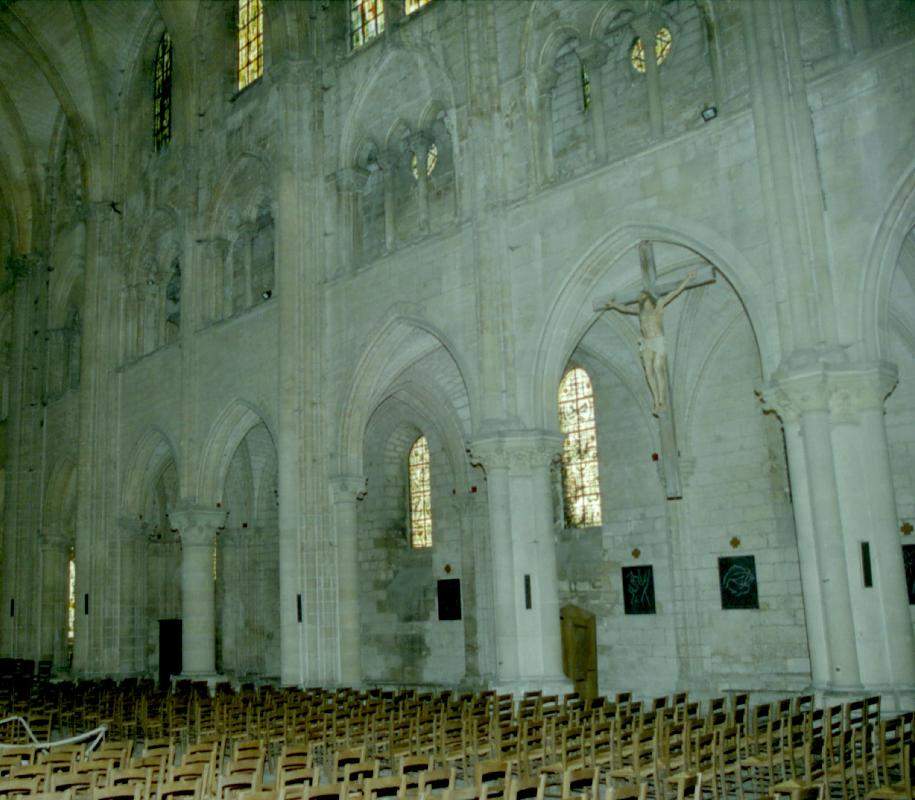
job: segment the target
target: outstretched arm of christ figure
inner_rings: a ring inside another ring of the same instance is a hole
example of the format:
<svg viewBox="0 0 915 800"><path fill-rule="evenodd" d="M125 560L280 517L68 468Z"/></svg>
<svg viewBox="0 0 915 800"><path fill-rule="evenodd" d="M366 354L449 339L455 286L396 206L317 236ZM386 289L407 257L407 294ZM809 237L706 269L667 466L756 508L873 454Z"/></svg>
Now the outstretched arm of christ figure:
<svg viewBox="0 0 915 800"><path fill-rule="evenodd" d="M671 302L679 296L687 287L690 282L695 278L697 273L695 271L691 271L675 290L672 291L666 296L659 301L658 305L662 308L666 307Z"/></svg>
<svg viewBox="0 0 915 800"><path fill-rule="evenodd" d="M638 311L637 307L632 307L628 305L623 305L611 299L606 304L605 308L616 310L622 313L627 314L637 315Z"/></svg>

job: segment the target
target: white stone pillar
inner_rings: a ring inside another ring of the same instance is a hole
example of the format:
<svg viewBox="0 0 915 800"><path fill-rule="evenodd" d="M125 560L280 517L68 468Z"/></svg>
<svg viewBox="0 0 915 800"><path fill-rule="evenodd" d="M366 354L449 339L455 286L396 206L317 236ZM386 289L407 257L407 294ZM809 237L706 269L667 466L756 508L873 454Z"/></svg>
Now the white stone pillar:
<svg viewBox="0 0 915 800"><path fill-rule="evenodd" d="M331 482L336 550L339 676L339 684L346 686L360 686L362 676L360 642L361 638L359 608L358 541L357 503L364 493L366 481L362 476L335 476Z"/></svg>
<svg viewBox="0 0 915 800"><path fill-rule="evenodd" d="M835 372L830 376L832 431L838 493L846 545L862 682L869 690L880 691L897 709L911 709L915 704L915 649L898 527L897 514L884 420L884 400L896 384L897 372L894 365L880 362ZM870 586L866 586L865 560L869 561ZM862 552L866 543L868 556Z"/></svg>
<svg viewBox="0 0 915 800"><path fill-rule="evenodd" d="M813 675L814 688L828 696L859 692L861 687L845 550L842 533L831 445L827 379L821 367L816 365L804 373L782 374L768 387L767 395L782 418L789 420L789 428L796 424L800 435L786 435L786 446L790 448L788 455L803 588L805 592L812 592L810 606L807 610L808 642L811 652L811 665L820 673ZM820 619L810 619L811 614L818 608Z"/></svg>
<svg viewBox="0 0 915 800"><path fill-rule="evenodd" d="M566 692L570 685L562 672L558 585L554 539L550 465L561 449L562 436L540 431L514 431L476 441L472 451L481 458L487 472L487 488L490 510L494 589L494 615L497 655L497 685L500 690L519 692L531 689Z"/></svg>
<svg viewBox="0 0 915 800"><path fill-rule="evenodd" d="M213 547L217 530L225 523L225 512L215 509L192 507L171 511L170 522L179 532L182 550L181 577L182 599L182 654L183 674L187 676L205 677L215 675L215 585L213 575Z"/></svg>
<svg viewBox="0 0 915 800"><path fill-rule="evenodd" d="M910 619L883 416L883 402L897 380L894 366L886 364L854 364L819 361L788 372L777 373L765 392L784 422L797 532L814 686L829 699L853 693L881 693L888 708L909 708L915 700L915 646ZM865 560L869 560L870 580L865 579ZM867 544L869 558L864 555L862 544Z"/></svg>

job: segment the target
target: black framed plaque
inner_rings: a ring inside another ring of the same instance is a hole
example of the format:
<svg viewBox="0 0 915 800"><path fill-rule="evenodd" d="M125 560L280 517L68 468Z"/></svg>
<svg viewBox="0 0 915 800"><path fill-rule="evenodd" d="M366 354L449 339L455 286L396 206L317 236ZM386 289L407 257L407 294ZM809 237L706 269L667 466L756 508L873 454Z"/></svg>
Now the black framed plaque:
<svg viewBox="0 0 915 800"><path fill-rule="evenodd" d="M438 580L437 586L438 604L438 619L447 621L462 619L461 606L461 596L460 579L444 579Z"/></svg>
<svg viewBox="0 0 915 800"><path fill-rule="evenodd" d="M746 556L720 557L718 561L719 581L722 609L759 609L757 579L754 555Z"/></svg>
<svg viewBox="0 0 915 800"><path fill-rule="evenodd" d="M905 572L909 603L915 606L915 544L904 544L902 547Z"/></svg>
<svg viewBox="0 0 915 800"><path fill-rule="evenodd" d="M653 577L653 567L649 565L622 567L622 576L625 614L655 614L656 610Z"/></svg>

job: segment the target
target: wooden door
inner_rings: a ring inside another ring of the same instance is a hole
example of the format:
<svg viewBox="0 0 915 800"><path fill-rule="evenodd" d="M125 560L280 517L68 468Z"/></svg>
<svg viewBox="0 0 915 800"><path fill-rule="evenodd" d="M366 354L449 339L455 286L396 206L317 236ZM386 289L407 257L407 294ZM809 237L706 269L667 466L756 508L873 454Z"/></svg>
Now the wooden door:
<svg viewBox="0 0 915 800"><path fill-rule="evenodd" d="M594 614L574 605L567 605L560 610L563 665L564 674L573 681L575 690L582 698L591 699L597 697L598 685L596 627L596 619Z"/></svg>

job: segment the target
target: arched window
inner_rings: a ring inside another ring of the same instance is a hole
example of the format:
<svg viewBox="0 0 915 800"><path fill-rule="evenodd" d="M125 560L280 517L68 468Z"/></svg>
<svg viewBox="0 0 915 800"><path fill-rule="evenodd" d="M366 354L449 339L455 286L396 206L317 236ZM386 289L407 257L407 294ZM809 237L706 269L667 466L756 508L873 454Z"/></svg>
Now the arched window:
<svg viewBox="0 0 915 800"><path fill-rule="evenodd" d="M263 9L262 0L238 0L237 34L238 52L238 90L241 91L263 75Z"/></svg>
<svg viewBox="0 0 915 800"><path fill-rule="evenodd" d="M429 4L432 0L405 0L404 11L405 15L410 15L418 11L423 7Z"/></svg>
<svg viewBox="0 0 915 800"><path fill-rule="evenodd" d="M559 393L559 406L560 428L564 436L562 468L565 523L567 527L585 527L601 525L601 505L596 425L592 384L588 373L580 367L573 367L567 371L560 384Z"/></svg>
<svg viewBox="0 0 915 800"><path fill-rule="evenodd" d="M161 150L171 140L172 49L172 45L169 34L165 31L158 46L154 66L154 143L156 151Z"/></svg>
<svg viewBox="0 0 915 800"><path fill-rule="evenodd" d="M67 633L66 635L68 648L72 649L75 637L76 584L76 575L75 552L71 546L68 553L68 582L67 605Z"/></svg>
<svg viewBox="0 0 915 800"><path fill-rule="evenodd" d="M672 48L672 35L670 31L667 27L661 27L658 31L655 38L655 55L656 63L660 66L668 57ZM637 38L633 44L630 53L630 59L633 67L638 73L646 73L645 52L645 48L641 38Z"/></svg>
<svg viewBox="0 0 915 800"><path fill-rule="evenodd" d="M385 25L384 6L384 0L350 0L350 22L351 44L352 50L360 47L373 39L382 33Z"/></svg>
<svg viewBox="0 0 915 800"><path fill-rule="evenodd" d="M410 539L412 548L432 547L431 483L430 478L430 460L428 444L425 436L420 436L411 447L408 460L410 508Z"/></svg>

